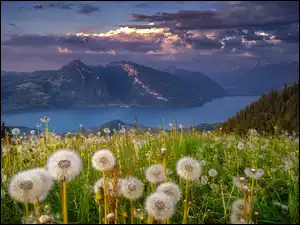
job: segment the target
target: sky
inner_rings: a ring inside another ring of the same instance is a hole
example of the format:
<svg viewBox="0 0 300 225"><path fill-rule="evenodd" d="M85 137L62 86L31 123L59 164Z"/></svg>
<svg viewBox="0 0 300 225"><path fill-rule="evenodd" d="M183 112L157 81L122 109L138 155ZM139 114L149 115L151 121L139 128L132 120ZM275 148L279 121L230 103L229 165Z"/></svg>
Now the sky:
<svg viewBox="0 0 300 225"><path fill-rule="evenodd" d="M157 1L96 1L66 1L49 1L45 2L31 1L1 1L1 70L26 72L30 71L58 69L72 60L79 59L88 65L104 65L113 61L130 61L158 69L163 69L169 67L177 67L210 74L226 72L238 67L252 67L256 62L271 63L289 60L299 61L299 1L216 1L202 2L176 1L171 2Z"/></svg>

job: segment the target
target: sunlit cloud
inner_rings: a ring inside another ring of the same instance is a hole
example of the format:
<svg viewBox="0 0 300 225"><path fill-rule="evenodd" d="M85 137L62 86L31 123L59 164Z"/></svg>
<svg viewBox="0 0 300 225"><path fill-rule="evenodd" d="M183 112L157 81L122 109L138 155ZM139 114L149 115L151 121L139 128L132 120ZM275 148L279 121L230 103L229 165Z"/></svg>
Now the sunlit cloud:
<svg viewBox="0 0 300 225"><path fill-rule="evenodd" d="M67 48L63 48L59 47L57 49L59 53L64 54L68 54L73 52Z"/></svg>

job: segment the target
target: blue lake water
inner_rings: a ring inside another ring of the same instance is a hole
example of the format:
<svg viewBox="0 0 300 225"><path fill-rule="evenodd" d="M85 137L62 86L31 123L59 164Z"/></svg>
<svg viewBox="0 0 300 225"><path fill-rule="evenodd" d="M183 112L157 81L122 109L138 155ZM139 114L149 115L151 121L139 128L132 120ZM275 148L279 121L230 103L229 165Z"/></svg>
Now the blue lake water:
<svg viewBox="0 0 300 225"><path fill-rule="evenodd" d="M1 121L3 121L9 126L23 126L35 128L36 123L40 122L40 118L47 116L51 118L49 125L50 129L59 132L65 132L77 129L79 124L83 124L83 127L97 126L112 120L119 119L127 123L133 123L136 117L139 123L145 126L154 127L158 127L158 125L168 125L168 123L177 120L178 124L181 123L184 127L188 127L190 125L197 125L201 123L215 123L222 122L234 115L243 108L260 97L255 96L236 96L234 97L228 97L220 98L206 104L202 107L194 108L97 108L77 109L55 110L50 110L19 113L1 113Z"/></svg>

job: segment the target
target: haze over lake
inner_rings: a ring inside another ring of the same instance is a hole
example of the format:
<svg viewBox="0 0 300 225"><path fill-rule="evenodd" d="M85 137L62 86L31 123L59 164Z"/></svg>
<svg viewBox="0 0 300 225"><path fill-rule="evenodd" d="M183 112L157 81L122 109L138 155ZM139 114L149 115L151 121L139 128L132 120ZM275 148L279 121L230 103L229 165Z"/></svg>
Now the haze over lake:
<svg viewBox="0 0 300 225"><path fill-rule="evenodd" d="M19 113L5 113L1 115L1 121L3 121L9 126L23 126L35 128L36 123L40 122L40 118L47 116L51 118L49 125L51 130L54 130L58 132L65 132L74 130L78 128L79 124L83 124L84 127L97 126L112 120L119 119L127 123L133 123L136 116L139 123L145 126L154 127L158 127L158 125L163 125L168 126L168 123L177 120L177 122L183 124L184 128L190 125L197 125L203 123L213 123L222 122L234 115L243 108L260 97L256 96L238 96L236 97L226 97L215 100L206 104L202 107L194 108L97 108L77 109L55 110L49 110Z"/></svg>

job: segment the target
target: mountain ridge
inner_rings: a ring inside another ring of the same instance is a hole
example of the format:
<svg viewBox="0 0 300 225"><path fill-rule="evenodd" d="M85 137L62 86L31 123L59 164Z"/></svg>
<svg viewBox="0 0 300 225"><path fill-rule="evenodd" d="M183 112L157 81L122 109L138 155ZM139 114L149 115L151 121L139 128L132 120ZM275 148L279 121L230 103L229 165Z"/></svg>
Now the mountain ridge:
<svg viewBox="0 0 300 225"><path fill-rule="evenodd" d="M68 64L64 65L58 70L42 70L29 73L22 73L12 76L8 74L1 76L1 84L2 96L1 103L5 111L18 109L37 108L89 107L118 106L155 107L193 107L200 106L213 99L223 97L227 95L226 91L205 75L201 74L205 81L200 85L211 87L211 89L204 90L197 84L190 82L172 74L141 65L128 61L115 61L103 66L89 66L78 60L72 60Z"/></svg>

